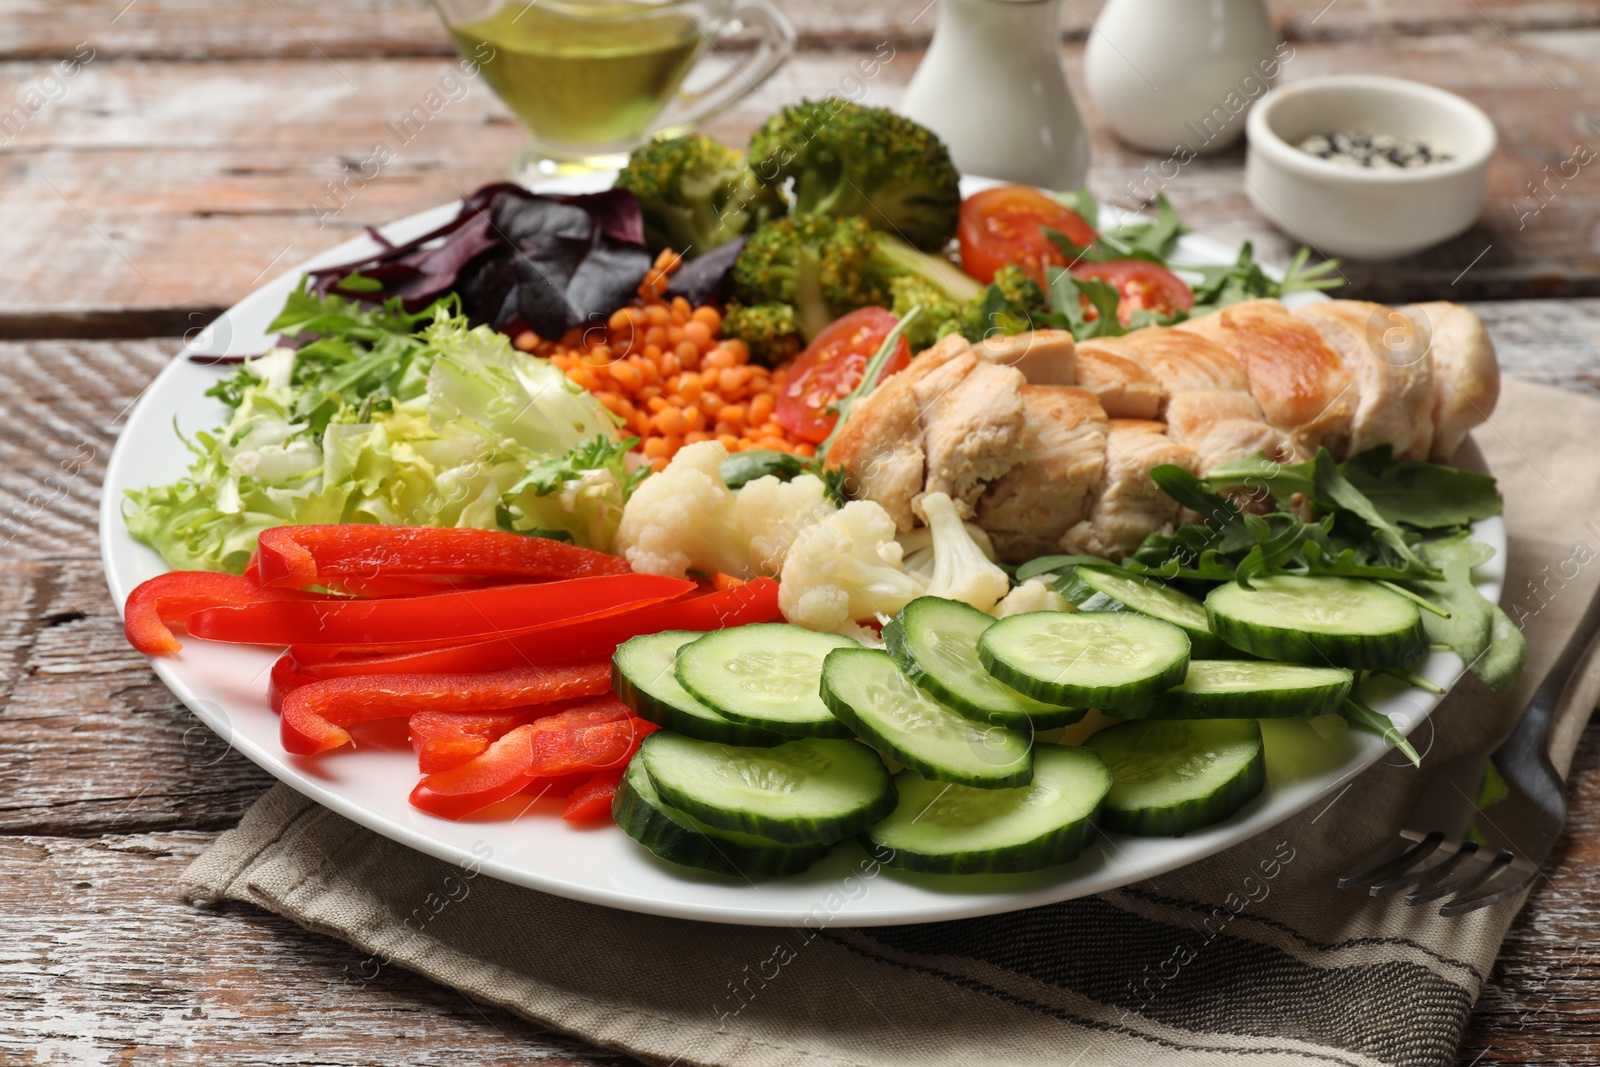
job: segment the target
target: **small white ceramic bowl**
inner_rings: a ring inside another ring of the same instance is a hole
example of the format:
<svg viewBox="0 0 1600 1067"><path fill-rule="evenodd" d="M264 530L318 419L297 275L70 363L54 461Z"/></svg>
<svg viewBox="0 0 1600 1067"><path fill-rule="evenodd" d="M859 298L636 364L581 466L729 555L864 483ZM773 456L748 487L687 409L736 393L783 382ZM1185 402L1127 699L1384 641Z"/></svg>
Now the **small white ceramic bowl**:
<svg viewBox="0 0 1600 1067"><path fill-rule="evenodd" d="M1394 258L1416 252L1463 232L1478 218L1483 202L1486 169L1497 144L1496 129L1482 110L1457 95L1416 82L1375 75L1333 75L1302 80L1270 91L1258 101L1248 116L1247 191L1253 205L1282 231L1326 254L1361 259ZM1339 165L1302 151L1298 146L1309 135L1350 130L1415 138L1451 159L1412 169L1370 169Z"/></svg>

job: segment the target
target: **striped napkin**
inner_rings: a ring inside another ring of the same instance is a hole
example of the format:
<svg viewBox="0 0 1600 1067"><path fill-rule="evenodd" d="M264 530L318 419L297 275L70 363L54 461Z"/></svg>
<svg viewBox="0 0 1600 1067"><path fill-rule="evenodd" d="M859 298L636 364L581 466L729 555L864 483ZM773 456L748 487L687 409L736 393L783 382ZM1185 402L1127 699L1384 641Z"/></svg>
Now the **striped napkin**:
<svg viewBox="0 0 1600 1067"><path fill-rule="evenodd" d="M927 1067L1052 1063L1096 1065L1440 1065L1453 1063L1467 1020L1520 900L1454 919L1333 887L1337 874L1390 838L1426 778L1392 755L1328 802L1211 859L1100 896L983 919L887 928L841 929L822 923L771 929L693 923L614 911L496 882L383 839L279 785L186 870L180 891L195 904L248 901L537 1022L653 1063L793 1067L918 1064ZM1531 638L1529 664L1515 693L1495 695L1469 677L1412 738L1434 766L1503 735L1553 661L1597 584L1584 564L1600 554L1600 472L1587 431L1600 423L1600 403L1512 381L1490 423L1474 434L1506 496L1511 558L1505 605ZM1564 771L1600 692L1600 656L1592 655L1559 712L1552 757Z"/></svg>

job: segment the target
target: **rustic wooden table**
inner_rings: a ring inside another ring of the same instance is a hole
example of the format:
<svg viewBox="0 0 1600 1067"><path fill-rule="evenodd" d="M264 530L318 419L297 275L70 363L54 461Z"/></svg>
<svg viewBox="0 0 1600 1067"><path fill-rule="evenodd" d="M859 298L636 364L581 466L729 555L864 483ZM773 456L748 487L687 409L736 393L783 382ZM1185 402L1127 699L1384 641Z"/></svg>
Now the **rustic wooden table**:
<svg viewBox="0 0 1600 1067"><path fill-rule="evenodd" d="M480 84L448 96L406 140L391 126L441 84L451 42L421 0L6 0L0 12L0 550L0 956L0 1062L51 1064L382 1064L619 1063L624 1061L392 969L371 982L345 984L357 952L248 907L196 912L176 900L176 874L271 783L198 724L125 645L98 566L96 524L103 467L127 409L189 331L271 275L371 224L405 215L494 179L519 143L519 128ZM1453 242L1403 263L1347 268L1354 292L1385 301L1431 298L1470 300L1490 325L1509 373L1600 393L1600 177L1553 177L1579 146L1600 145L1600 4L1586 0L1277 0L1272 6L1295 50L1285 80L1331 71L1399 73L1460 92L1492 114L1503 137L1482 222ZM1600 760L1600 725L1577 754L1569 831L1508 941L1463 1048L1461 1063L1600 1063ZM862 54L893 48L895 58L868 86L869 101L893 103L924 49L936 15L920 1L790 0L802 51L775 79L712 129L735 142L779 102L836 90ZM1194 164L1165 190L1188 222L1282 260L1293 249L1246 205L1239 150ZM1119 202L1147 160L1096 132L1093 188ZM1100 0L1068 0L1062 52L1092 128L1099 124L1080 84L1082 42ZM382 143L394 156L377 171L362 168Z"/></svg>

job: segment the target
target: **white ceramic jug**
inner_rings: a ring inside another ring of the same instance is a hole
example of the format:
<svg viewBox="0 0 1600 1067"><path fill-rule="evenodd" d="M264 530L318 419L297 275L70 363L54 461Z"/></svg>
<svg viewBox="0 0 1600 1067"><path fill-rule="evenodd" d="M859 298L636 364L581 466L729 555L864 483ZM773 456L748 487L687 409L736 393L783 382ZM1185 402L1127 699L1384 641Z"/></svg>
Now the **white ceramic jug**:
<svg viewBox="0 0 1600 1067"><path fill-rule="evenodd" d="M1097 21L1086 47L1085 72L1089 90L1102 116L1121 140L1146 151L1195 155L1218 151L1236 142L1245 132L1245 114L1253 101L1266 92L1284 62L1294 55L1290 45L1279 45L1263 0L1109 0Z"/></svg>
<svg viewBox="0 0 1600 1067"><path fill-rule="evenodd" d="M902 108L906 114L935 131L949 145L955 165L963 172L1051 188L1070 189L1083 185L1089 162L1088 137L1061 65L1059 0L939 0L938 24L929 50L911 81Z"/></svg>

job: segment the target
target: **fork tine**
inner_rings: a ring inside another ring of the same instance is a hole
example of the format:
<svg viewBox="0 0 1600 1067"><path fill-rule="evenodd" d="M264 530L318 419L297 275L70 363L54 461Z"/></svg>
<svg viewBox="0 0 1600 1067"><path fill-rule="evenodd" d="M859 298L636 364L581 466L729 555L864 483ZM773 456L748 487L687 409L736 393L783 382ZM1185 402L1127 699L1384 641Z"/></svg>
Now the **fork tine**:
<svg viewBox="0 0 1600 1067"><path fill-rule="evenodd" d="M1520 893L1529 886L1538 875L1538 869L1519 857L1496 871L1493 876L1478 886L1471 895L1461 894L1441 906L1438 913L1443 917L1454 917L1492 905Z"/></svg>
<svg viewBox="0 0 1600 1067"><path fill-rule="evenodd" d="M1373 884L1368 892L1374 897L1390 895L1413 886L1427 885L1436 882L1470 859L1476 849L1467 847L1465 842L1446 842L1431 851L1430 855L1444 857L1431 865L1418 865L1409 871L1404 871L1388 881Z"/></svg>
<svg viewBox="0 0 1600 1067"><path fill-rule="evenodd" d="M1412 905L1427 903L1450 895L1468 892L1510 863L1513 857L1509 852L1474 848L1471 859L1463 863L1458 873L1419 888L1404 898L1405 904Z"/></svg>
<svg viewBox="0 0 1600 1067"><path fill-rule="evenodd" d="M1341 890L1359 885L1366 886L1373 885L1375 880L1383 880L1394 874L1402 872L1417 862L1428 857L1438 848L1443 839L1443 833L1435 831L1414 843L1404 837L1397 838L1370 856L1355 868L1339 878L1337 885Z"/></svg>

